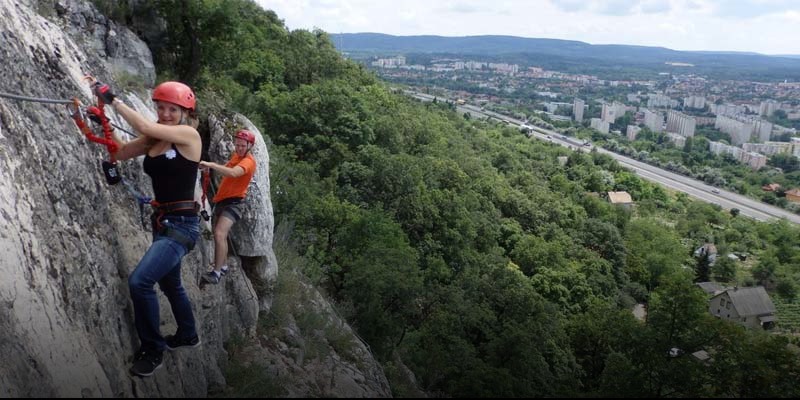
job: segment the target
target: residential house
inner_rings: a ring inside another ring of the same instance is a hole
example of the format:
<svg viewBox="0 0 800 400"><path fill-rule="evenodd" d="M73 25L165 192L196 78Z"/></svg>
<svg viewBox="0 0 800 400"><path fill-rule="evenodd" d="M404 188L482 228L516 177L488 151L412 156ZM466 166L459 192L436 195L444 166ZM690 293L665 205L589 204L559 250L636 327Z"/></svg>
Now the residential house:
<svg viewBox="0 0 800 400"><path fill-rule="evenodd" d="M771 183L769 184L763 185L761 188L763 191L774 192L778 191L781 187L781 185L777 183Z"/></svg>
<svg viewBox="0 0 800 400"><path fill-rule="evenodd" d="M776 319L775 314L776 308L763 286L757 286L759 287L729 288L714 295L709 302L709 312L716 317L729 320L750 328L771 329L774 325Z"/></svg>
<svg viewBox="0 0 800 400"><path fill-rule="evenodd" d="M724 291L726 288L716 282L699 282L695 284L709 295L713 296L720 292Z"/></svg>
<svg viewBox="0 0 800 400"><path fill-rule="evenodd" d="M607 194L609 203L621 205L626 208L631 208L634 203L629 193L622 191L617 192L608 192Z"/></svg>
<svg viewBox="0 0 800 400"><path fill-rule="evenodd" d="M794 188L785 192L786 199L791 202L798 203L800 203L800 188Z"/></svg>

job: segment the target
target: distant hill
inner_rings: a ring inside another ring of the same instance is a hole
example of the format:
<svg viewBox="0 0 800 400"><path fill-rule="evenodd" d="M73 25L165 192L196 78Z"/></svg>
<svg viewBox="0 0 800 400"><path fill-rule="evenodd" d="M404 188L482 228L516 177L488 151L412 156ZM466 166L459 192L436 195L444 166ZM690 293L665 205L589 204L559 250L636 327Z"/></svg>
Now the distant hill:
<svg viewBox="0 0 800 400"><path fill-rule="evenodd" d="M623 45L594 45L579 41L486 35L482 36L448 37L427 35L421 36L397 36L375 33L330 34L339 51L384 54L458 54L499 58L510 57L515 62L532 65L564 64L570 70L594 69L602 73L612 73L616 70L621 76L634 70L646 69L652 72L673 71L666 63L685 63L694 65L694 72L710 75L725 79L776 80L800 81L800 58L773 56L743 52L678 51L662 47Z"/></svg>

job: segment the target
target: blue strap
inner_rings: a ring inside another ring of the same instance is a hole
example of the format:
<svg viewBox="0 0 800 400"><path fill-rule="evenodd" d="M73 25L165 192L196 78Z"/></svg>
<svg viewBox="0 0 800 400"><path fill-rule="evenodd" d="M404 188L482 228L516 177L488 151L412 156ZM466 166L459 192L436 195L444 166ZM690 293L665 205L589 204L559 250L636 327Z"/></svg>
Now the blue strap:
<svg viewBox="0 0 800 400"><path fill-rule="evenodd" d="M152 201L152 198L143 195L137 190L133 186L129 181L123 178L122 181L124 185L131 194L136 198L139 205L140 213L140 218L143 228L143 229L147 230L144 208L145 204L150 205Z"/></svg>

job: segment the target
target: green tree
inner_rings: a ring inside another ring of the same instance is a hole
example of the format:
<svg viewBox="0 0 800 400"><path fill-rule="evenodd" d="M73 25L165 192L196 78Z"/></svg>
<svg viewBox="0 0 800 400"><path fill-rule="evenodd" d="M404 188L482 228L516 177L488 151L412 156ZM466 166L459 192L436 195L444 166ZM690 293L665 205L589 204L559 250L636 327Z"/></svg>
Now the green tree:
<svg viewBox="0 0 800 400"><path fill-rule="evenodd" d="M399 345L411 324L419 318L415 300L422 293L422 277L418 267L416 251L410 247L407 238L398 225L392 221L381 211L367 211L360 214L351 224L347 225L337 244L344 250L341 263L347 265L343 279L342 291L338 295L352 304L352 308L355 312L352 322L357 331L365 338L379 357L388 359L395 347Z"/></svg>
<svg viewBox="0 0 800 400"><path fill-rule="evenodd" d="M781 168L784 173L789 173L800 170L800 161L795 155L779 153L771 156L768 160L769 165L777 168Z"/></svg>
<svg viewBox="0 0 800 400"><path fill-rule="evenodd" d="M601 378L607 367L609 358L613 358L616 347L642 329L629 310L617 308L611 304L594 299L585 313L573 315L568 321L567 330L575 358L583 374L582 382L583 386L583 392L592 395L597 394L601 384Z"/></svg>
<svg viewBox="0 0 800 400"><path fill-rule="evenodd" d="M715 263L712 268L712 274L715 280L719 282L731 282L735 279L736 273L736 261L727 256L718 257Z"/></svg>
<svg viewBox="0 0 800 400"><path fill-rule="evenodd" d="M601 392L603 396L626 397L703 397L706 392L705 385L707 381L703 372L703 366L690 355L714 338L714 331L709 329L715 322L706 312L706 300L704 292L691 283L691 278L684 274L673 274L666 278L661 285L651 296L647 324L643 329L636 331L623 342L616 345L615 350L608 358L607 365L601 378Z"/></svg>
<svg viewBox="0 0 800 400"><path fill-rule="evenodd" d="M656 221L648 219L639 219L629 222L625 236L625 247L627 251L627 259L625 271L631 280L641 283L650 291L657 287L661 277L677 272L687 258L687 252L674 233Z"/></svg>

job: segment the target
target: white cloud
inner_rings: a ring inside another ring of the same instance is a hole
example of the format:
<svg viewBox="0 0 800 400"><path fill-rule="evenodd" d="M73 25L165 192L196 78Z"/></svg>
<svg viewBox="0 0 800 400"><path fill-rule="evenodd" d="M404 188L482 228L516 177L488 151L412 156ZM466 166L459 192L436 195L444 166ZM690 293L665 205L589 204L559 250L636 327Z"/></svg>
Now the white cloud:
<svg viewBox="0 0 800 400"><path fill-rule="evenodd" d="M770 54L800 54L800 41L794 39L800 36L800 1L792 0L492 0L402 0L279 0L273 1L257 0L263 6L274 10L290 29L311 29L316 27L332 33L353 32L377 32L398 35L430 35L453 36L482 35L507 35L578 40L595 44L627 44L665 47L680 50L752 51Z"/></svg>
<svg viewBox="0 0 800 400"><path fill-rule="evenodd" d="M671 5L668 0L647 0L649 1L644 1L640 4L640 8L641 12L646 14L653 13L664 13L670 11Z"/></svg>

